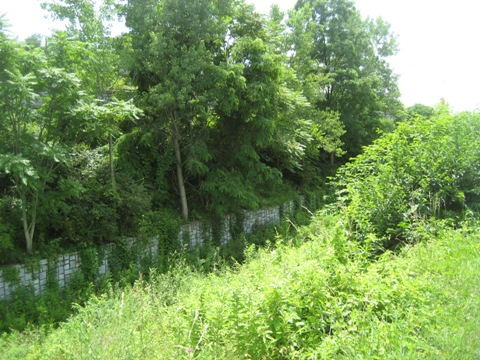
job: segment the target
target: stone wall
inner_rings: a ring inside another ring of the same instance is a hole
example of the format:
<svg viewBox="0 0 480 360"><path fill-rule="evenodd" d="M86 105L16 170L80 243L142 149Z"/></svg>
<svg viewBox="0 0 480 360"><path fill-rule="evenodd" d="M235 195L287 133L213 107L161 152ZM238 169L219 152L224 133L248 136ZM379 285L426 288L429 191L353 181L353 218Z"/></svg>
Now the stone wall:
<svg viewBox="0 0 480 360"><path fill-rule="evenodd" d="M294 208L294 201L289 201L282 205L253 211L248 211L235 215L229 215L219 220L218 224L205 224L197 221L182 225L179 232L178 237L180 242L193 248L203 244L208 240L216 241L223 245L231 240L233 229L242 229L245 234L251 233L256 228L278 223L284 214L291 212ZM46 288L48 275L57 280L60 287L64 288L70 281L74 273L80 269L81 257L79 253L74 253L59 255L55 261L40 260L34 267L23 264L0 268L0 300L11 298L12 291L19 286L32 285L36 295L43 294ZM144 253L157 254L159 246L158 239L151 239ZM108 256L102 262L98 270L99 275L107 273L108 269ZM107 252L110 245L107 245Z"/></svg>
<svg viewBox="0 0 480 360"><path fill-rule="evenodd" d="M276 206L253 211L246 211L240 214L231 214L219 220L219 224L215 224L216 230L220 233L217 235L220 244L225 244L232 239L233 228L241 221L240 227L245 235L252 232L255 227L263 227L280 222L282 212L289 212L293 210L294 202L290 201L280 206ZM184 244L188 243L192 248L205 243L208 239L215 240L214 227L210 224L206 224L196 221L182 226L179 233L179 241Z"/></svg>

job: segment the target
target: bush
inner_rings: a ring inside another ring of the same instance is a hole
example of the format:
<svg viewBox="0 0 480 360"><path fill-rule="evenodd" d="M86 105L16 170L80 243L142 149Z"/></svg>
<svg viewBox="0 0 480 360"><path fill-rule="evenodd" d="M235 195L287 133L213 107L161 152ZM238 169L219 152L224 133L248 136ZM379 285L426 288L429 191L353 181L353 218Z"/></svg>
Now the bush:
<svg viewBox="0 0 480 360"><path fill-rule="evenodd" d="M0 193L0 264L10 264L22 261L24 257L23 245L24 243L21 221L21 210L19 204L13 197L7 196L2 197Z"/></svg>
<svg viewBox="0 0 480 360"><path fill-rule="evenodd" d="M173 212L166 209L161 210L146 212L140 219L139 231L140 237L145 243L154 238L157 238L159 245L157 255L157 261L153 261L161 273L165 271L169 268L173 256L181 250L181 245L178 239L178 236L180 228L180 222L177 216Z"/></svg>
<svg viewBox="0 0 480 360"><path fill-rule="evenodd" d="M480 187L478 181L480 174L480 149L477 144L480 133L480 114L470 113L451 115L446 107L440 107L432 118L416 117L408 121L400 123L393 133L386 134L364 149L364 153L354 159L339 170L335 179L338 202L335 206L348 217L352 236L365 243L372 235L376 238L372 245L381 249L394 247L401 242L410 240L407 235L409 227L420 220L426 220L432 217L452 217L452 213L461 217L462 212L468 208L477 209L480 196Z"/></svg>
<svg viewBox="0 0 480 360"><path fill-rule="evenodd" d="M78 314L42 341L33 336L26 346L29 356L40 359L59 358L78 359L82 358L227 359L377 359L417 359L470 359L478 357L480 325L477 315L480 299L474 295L480 282L478 224L462 230L451 230L438 223L433 224L438 236L433 235L430 228L417 229L428 235L430 241L403 250L397 254L386 252L373 263L359 242L349 240L341 217L324 215L316 217L310 226L301 228L296 242L298 246L281 245L258 251L247 249L245 265L234 269L220 268L215 274L203 275L181 262L168 273L152 277L150 284L139 280L133 285L99 297L92 296L85 307L78 307ZM0 349L8 353L18 349L19 337L14 334Z"/></svg>

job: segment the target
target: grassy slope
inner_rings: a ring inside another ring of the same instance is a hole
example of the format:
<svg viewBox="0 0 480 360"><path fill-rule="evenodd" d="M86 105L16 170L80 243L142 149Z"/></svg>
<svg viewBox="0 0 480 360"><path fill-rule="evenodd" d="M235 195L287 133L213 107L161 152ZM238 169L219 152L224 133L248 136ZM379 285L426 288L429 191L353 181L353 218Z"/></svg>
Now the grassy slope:
<svg viewBox="0 0 480 360"><path fill-rule="evenodd" d="M346 241L338 219L314 220L311 226L304 228L296 241L300 246L284 246L252 253L247 264L236 270L223 269L207 277L180 266L168 276L162 276L154 283L136 285L130 289L93 300L75 317L58 329L45 336L37 331L0 338L0 358L5 359L25 358L40 359L175 359L181 358L230 359L356 358L361 359L480 359L480 227L470 231L441 230L428 241L406 249L398 256L388 253L374 263L370 263L360 246Z"/></svg>

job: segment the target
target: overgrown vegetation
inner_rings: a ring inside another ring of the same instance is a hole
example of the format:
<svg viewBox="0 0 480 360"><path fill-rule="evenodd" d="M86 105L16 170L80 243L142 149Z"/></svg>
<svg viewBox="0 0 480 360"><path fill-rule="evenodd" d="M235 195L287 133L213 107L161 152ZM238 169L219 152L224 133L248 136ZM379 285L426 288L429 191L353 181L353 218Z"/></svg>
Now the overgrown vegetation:
<svg viewBox="0 0 480 360"><path fill-rule="evenodd" d="M50 359L117 358L282 359L381 358L472 359L480 357L479 313L480 257L479 235L480 115L475 113L450 114L445 103L434 109L417 104L403 113L395 77L385 59L396 51L395 40L383 20L363 20L351 1L335 0L298 1L288 18L275 6L266 18L242 1L130 0L127 6L108 0L95 7L92 1L61 1L44 4L54 17L68 21L67 31L54 33L44 48L39 41L18 42L7 37L0 17L0 171L0 262L18 260L23 252L52 254L74 245L81 253L84 264L65 291L60 291L50 267L46 295L36 299L32 286L17 288L13 301L0 307L1 321L0 353L1 358ZM294 215L285 213L285 222L246 238L239 235L243 210L277 202L300 191L307 193L305 210L296 201ZM177 242L178 220L217 218L231 211L233 241L220 247L220 225L214 226L205 246L188 252ZM316 191L345 159L362 152L335 173L329 205L313 215L307 212L323 203ZM111 39L108 22L116 15L125 16L129 33ZM156 236L160 240L158 257L144 252L141 245ZM106 276L98 277L95 269L107 255L112 268ZM116 244L108 254L101 245L112 241ZM8 278L18 281L16 270L5 271Z"/></svg>
<svg viewBox="0 0 480 360"><path fill-rule="evenodd" d="M140 278L145 281L149 281L153 275L168 273L179 261L186 264L200 273L207 274L225 265L240 266L245 260L244 251L247 246L254 245L262 247L268 244L273 245L275 239L281 235L288 236L296 232L298 227L308 223L310 219L310 210L299 205L302 201L298 198L297 205L285 212L282 221L278 224L255 228L251 234L243 234L241 229L233 227L232 239L226 244L222 244L213 237L207 237L205 244L190 248L187 241L183 246L178 240L179 223L175 216L165 211L145 214L141 227L142 237L138 239L122 238L107 247L85 246L78 251L81 261L80 271L76 272L65 289L60 288L56 278L56 264L50 260L45 295L35 295L34 285L18 286L19 278L18 269L14 267L3 267L3 277L17 288L12 292L10 300L0 301L0 333L25 330L32 327L54 328L69 317L76 313L76 307L85 304L91 296L99 296L106 292L121 289L132 284ZM145 247L153 238L158 239L159 248L155 254ZM108 273L98 275L99 267L104 259L108 259ZM210 223L206 222L206 226L213 226L221 222L217 219ZM241 226L244 219L238 214L238 218ZM320 205L313 202L307 206ZM33 265L38 266L38 260Z"/></svg>
<svg viewBox="0 0 480 360"><path fill-rule="evenodd" d="M477 140L480 134L480 114L473 113L450 114L447 106L441 104L431 117L417 116L399 124L394 131L383 136L339 171L336 178L336 188L339 201L335 204L348 220L352 236L359 241L382 251L386 248L393 248L398 245L417 240L419 235L415 230L418 223L433 218L447 219L453 224L460 222L466 216L479 211L480 189L478 180L480 176L480 150Z"/></svg>
<svg viewBox="0 0 480 360"><path fill-rule="evenodd" d="M386 60L396 52L395 40L385 22L362 19L352 2L333 0L300 1L288 16L275 6L267 17L242 0L133 0L126 2L122 0L45 0L43 7L51 18L63 21L66 27L43 39L34 36L22 42L9 37L5 18L0 19L0 185L0 264L6 264L24 260L26 252L29 256L48 253L54 238L57 251L94 246L141 234L146 216L166 210L179 218L196 220L280 203L279 198L318 189L335 169L377 137L377 127L387 131L403 116L395 77ZM113 37L110 32L113 19L122 18L128 29L124 34Z"/></svg>
<svg viewBox="0 0 480 360"><path fill-rule="evenodd" d="M58 329L48 334L38 330L4 336L0 339L2 358L48 359L115 358L154 358L158 359L187 358L213 359L218 358L284 358L382 358L471 359L479 356L479 297L475 295L478 291L480 263L479 224L471 223L461 230L448 229L440 222L427 224L422 230L430 239L413 247L406 247L396 254L387 251L372 264L368 253L359 243L347 240L340 217L316 217L312 226L302 228L298 236L275 247L257 251L250 247L247 251L247 264L239 268L217 266L215 272L207 276L180 261L168 274L151 277L150 282L138 281L131 287L90 299L87 305Z"/></svg>
<svg viewBox="0 0 480 360"><path fill-rule="evenodd" d="M480 284L480 225L477 219L477 188L473 179L478 173L479 150L470 142L478 130L479 116L475 113L450 114L441 107L430 117L416 117L402 124L391 134L384 135L338 173L335 183L339 190L336 201L313 216L311 224L297 228L292 220L274 232L265 233L259 246L250 244L244 252L244 265L219 255L219 249L212 245L202 260L193 253L194 263L180 256L164 274L150 273L148 281L141 278L132 285L116 289L111 288L102 295L90 297L85 306L77 306L78 313L55 330L37 329L1 337L0 349L6 358L126 358L281 359L380 358L471 359L480 356L480 333L478 288ZM391 233L396 221L408 221L401 232ZM387 189L394 190L393 202L389 204ZM376 206L381 206L383 216L371 216L378 213ZM460 149L463 156L452 156ZM414 166L418 162L429 166Z"/></svg>

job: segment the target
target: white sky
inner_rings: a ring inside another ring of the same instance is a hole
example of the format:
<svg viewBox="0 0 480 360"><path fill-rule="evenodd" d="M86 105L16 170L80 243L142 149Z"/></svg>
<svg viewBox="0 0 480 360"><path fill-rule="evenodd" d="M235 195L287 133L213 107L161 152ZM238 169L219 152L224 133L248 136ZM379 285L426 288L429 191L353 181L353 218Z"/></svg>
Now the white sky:
<svg viewBox="0 0 480 360"><path fill-rule="evenodd" d="M433 106L443 98L450 104L454 111L471 110L480 109L480 22L477 18L480 14L480 0L356 0L356 7L364 17L381 17L391 24L391 29L398 37L400 52L389 60L391 65L400 76L399 84L402 95L401 99L407 107L417 103ZM44 14L39 5L40 0L0 0L0 14L5 13L12 26L10 30L21 39L35 33L48 33L51 24L44 18ZM255 3L258 11L267 12L272 3L279 3L281 8L285 10L293 7L295 0L246 0Z"/></svg>

